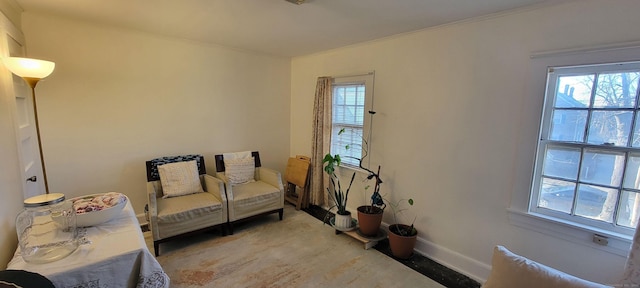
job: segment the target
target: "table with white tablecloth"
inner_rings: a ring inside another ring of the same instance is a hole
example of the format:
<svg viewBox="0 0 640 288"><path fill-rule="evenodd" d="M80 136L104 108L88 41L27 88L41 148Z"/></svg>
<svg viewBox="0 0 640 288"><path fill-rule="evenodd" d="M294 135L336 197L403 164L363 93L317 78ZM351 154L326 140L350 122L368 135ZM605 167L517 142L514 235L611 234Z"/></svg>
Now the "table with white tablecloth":
<svg viewBox="0 0 640 288"><path fill-rule="evenodd" d="M169 287L169 278L155 258L147 248L140 226L130 202L128 202L120 214L110 221L92 227L80 228L81 232L88 241L67 257L53 262L41 264L26 263L21 256L19 247L6 269L24 270L41 274L53 282L56 287Z"/></svg>

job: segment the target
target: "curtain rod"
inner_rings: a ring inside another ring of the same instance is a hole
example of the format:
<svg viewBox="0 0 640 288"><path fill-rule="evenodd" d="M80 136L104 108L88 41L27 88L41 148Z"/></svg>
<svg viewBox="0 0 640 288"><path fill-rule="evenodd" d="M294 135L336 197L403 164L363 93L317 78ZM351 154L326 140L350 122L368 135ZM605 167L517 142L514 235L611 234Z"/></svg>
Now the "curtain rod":
<svg viewBox="0 0 640 288"><path fill-rule="evenodd" d="M373 71L357 74L340 75L338 76L331 76L331 78L344 78L351 77L362 76L373 75L375 74L375 70Z"/></svg>

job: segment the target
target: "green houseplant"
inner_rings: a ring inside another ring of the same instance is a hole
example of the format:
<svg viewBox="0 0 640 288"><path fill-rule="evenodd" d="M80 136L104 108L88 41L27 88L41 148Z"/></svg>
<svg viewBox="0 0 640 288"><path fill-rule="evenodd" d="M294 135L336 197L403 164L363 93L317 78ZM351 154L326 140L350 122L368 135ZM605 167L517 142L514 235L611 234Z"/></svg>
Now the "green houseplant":
<svg viewBox="0 0 640 288"><path fill-rule="evenodd" d="M369 173L367 177L368 180L374 180L374 187L373 192L370 198L370 205L363 205L357 208L358 214L358 220L360 227L360 231L363 235L371 237L376 236L379 232L384 210L386 206L379 192L380 190L380 186L383 182L380 178L380 165L376 173L362 166L362 159L367 156L365 155L360 161L359 167Z"/></svg>
<svg viewBox="0 0 640 288"><path fill-rule="evenodd" d="M330 199L332 200L333 204L328 210L327 213L335 206L337 210L334 220L334 227L342 229L347 229L352 227L352 223L351 212L346 209L347 202L350 189L355 178L355 171L353 174L349 183L349 185L345 191L342 190L339 177L335 176L335 168L340 165L341 162L339 154L334 155L328 154L323 158L324 170L330 177L331 186L326 188Z"/></svg>
<svg viewBox="0 0 640 288"><path fill-rule="evenodd" d="M369 154L369 147L370 149L369 141L363 137L362 154L363 154L361 158L356 158L359 164L359 168L367 172L368 173L367 180L374 180L374 187L370 199L369 205L364 205L357 208L358 213L359 231L365 236L374 237L378 234L386 205L380 193L380 187L383 182L380 177L381 166L379 164L376 171L371 170L363 165L364 160ZM373 122L373 117L377 112L369 110L368 112L371 118L371 122ZM365 190L370 187L368 185ZM371 133L369 135L370 138Z"/></svg>
<svg viewBox="0 0 640 288"><path fill-rule="evenodd" d="M409 199L402 199L391 205L394 215L394 224L389 225L389 233L388 235L390 248L394 257L405 259L409 258L413 253L417 239L418 231L414 228L415 216L410 225L405 224L401 224L398 218L399 214L407 208L400 208L401 204L406 202L409 206L413 206L414 202L411 198Z"/></svg>

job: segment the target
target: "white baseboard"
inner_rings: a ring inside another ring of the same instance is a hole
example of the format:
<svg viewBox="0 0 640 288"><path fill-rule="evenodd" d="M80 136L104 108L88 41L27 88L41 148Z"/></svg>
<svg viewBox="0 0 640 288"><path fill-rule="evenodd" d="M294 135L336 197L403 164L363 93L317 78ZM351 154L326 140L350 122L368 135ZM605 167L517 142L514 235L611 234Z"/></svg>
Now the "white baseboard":
<svg viewBox="0 0 640 288"><path fill-rule="evenodd" d="M442 265L467 276L472 279L480 283L484 283L491 270L491 266L490 265L471 258L442 246L438 245L418 236L416 246L414 251L435 261ZM389 224L385 223L381 224L388 230Z"/></svg>

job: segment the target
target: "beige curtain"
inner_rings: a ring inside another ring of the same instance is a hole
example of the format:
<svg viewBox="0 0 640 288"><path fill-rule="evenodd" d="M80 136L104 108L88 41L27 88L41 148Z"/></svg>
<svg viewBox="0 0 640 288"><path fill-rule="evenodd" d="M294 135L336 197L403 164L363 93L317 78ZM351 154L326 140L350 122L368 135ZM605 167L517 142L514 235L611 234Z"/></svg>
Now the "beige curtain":
<svg viewBox="0 0 640 288"><path fill-rule="evenodd" d="M322 205L327 202L326 187L328 187L328 176L324 173L322 160L326 154L330 152L331 130L332 90L331 85L332 81L332 77L319 77L317 81L316 91L313 112L313 128L312 143L311 166L311 190L310 203L316 205Z"/></svg>

